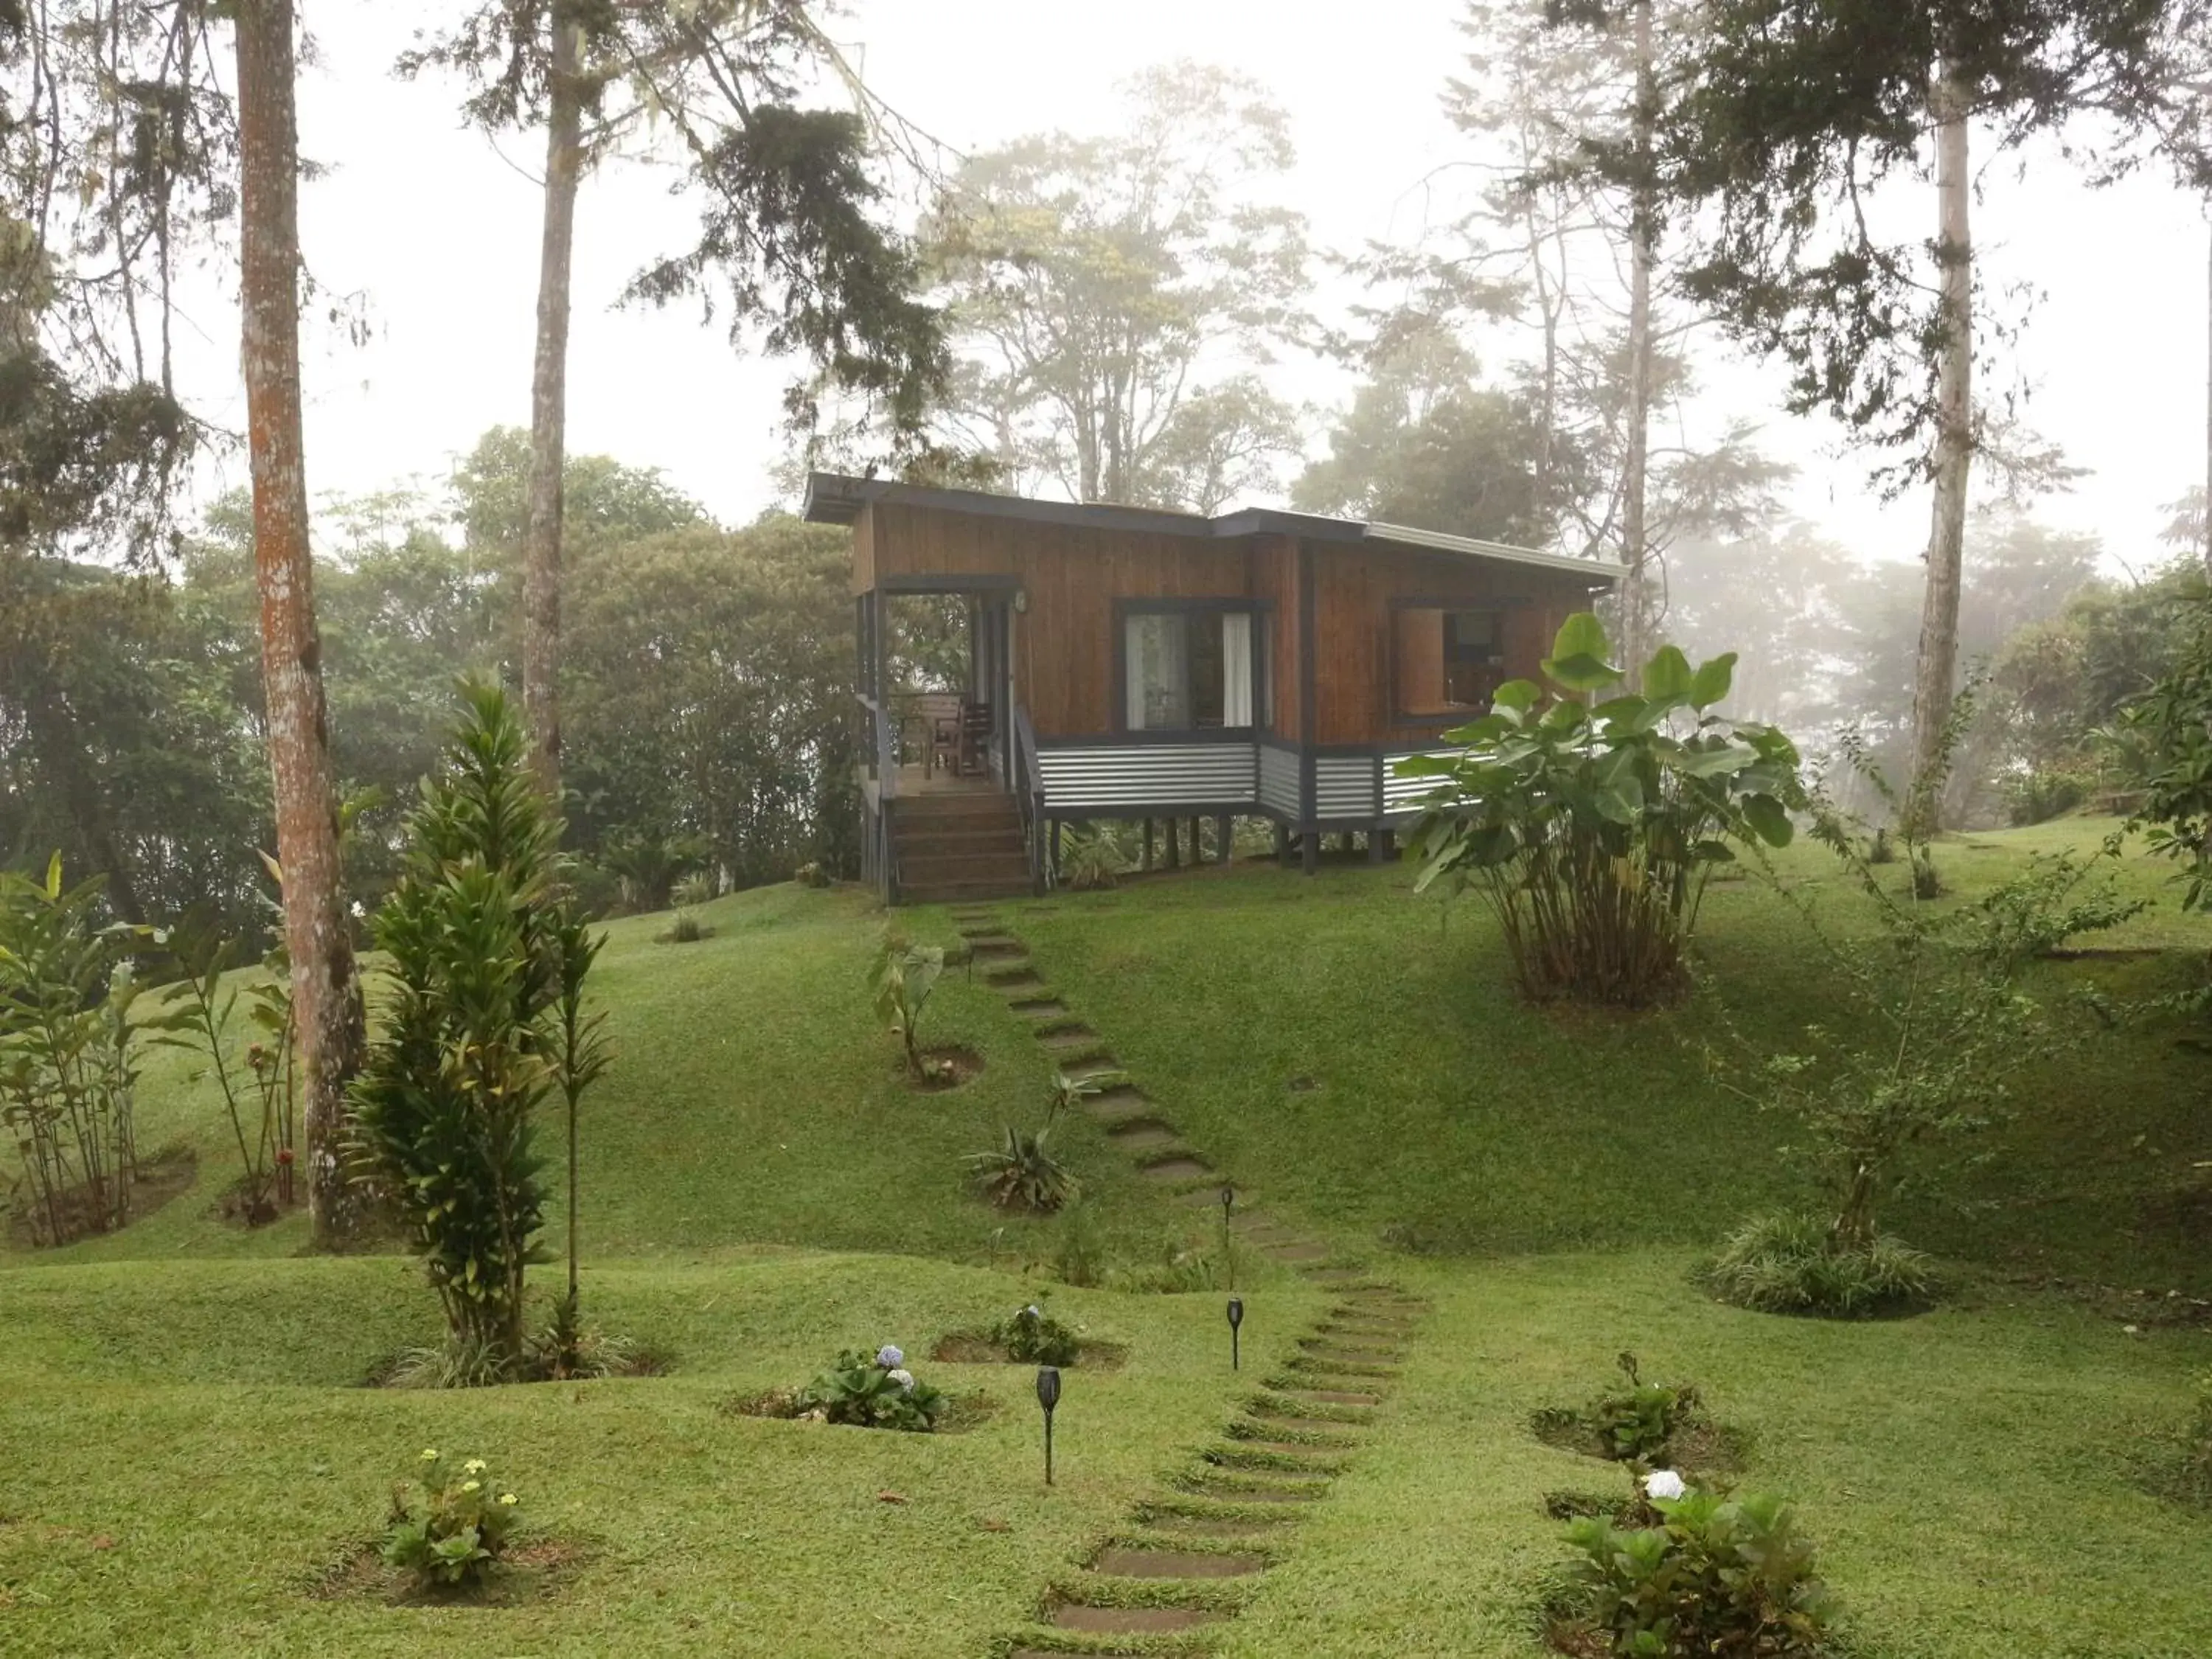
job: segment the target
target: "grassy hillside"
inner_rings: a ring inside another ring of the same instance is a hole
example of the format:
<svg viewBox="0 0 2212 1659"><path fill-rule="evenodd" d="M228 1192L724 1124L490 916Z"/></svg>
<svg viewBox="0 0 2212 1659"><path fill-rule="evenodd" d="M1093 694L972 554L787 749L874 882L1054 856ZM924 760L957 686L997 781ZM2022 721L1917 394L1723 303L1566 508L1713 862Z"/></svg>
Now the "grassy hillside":
<svg viewBox="0 0 2212 1659"><path fill-rule="evenodd" d="M1058 1486L1042 1487L1026 1370L921 1364L924 1376L995 1407L971 1433L908 1437L732 1415L732 1401L804 1379L839 1348L897 1340L914 1355L1038 1293L1055 1226L1002 1218L965 1192L960 1158L1042 1104L1048 1064L1000 994L956 971L932 1005L930 1038L980 1052L983 1074L951 1093L912 1092L868 1009L864 975L883 920L856 896L780 887L717 902L702 944L656 945L662 916L616 923L599 980L620 1059L587 1110L582 1195L586 1306L595 1319L675 1353L677 1370L657 1378L428 1395L359 1387L380 1359L435 1332L436 1307L404 1258L303 1258L298 1219L248 1234L218 1218L228 1128L179 1055L155 1056L141 1096L144 1141L197 1150L198 1184L119 1236L0 1263L0 1652L71 1654L997 1655L1056 1583L1126 1531L1137 1495L1183 1474L1252 1389L1225 1370L1220 1297L1054 1290L1058 1309L1129 1352L1125 1370L1070 1373ZM1006 907L1046 978L1109 1042L1174 1124L1267 1208L1386 1268L1433 1304L1366 1451L1278 1545L1242 1616L1192 1648L1237 1656L1540 1659L1531 1608L1559 1546L1547 1495L1616 1490L1618 1471L1538 1443L1528 1414L1596 1392L1626 1347L1655 1376L1695 1381L1745 1444L1741 1480L1795 1499L1848 1611L1855 1659L2177 1659L2212 1650L2212 1518L2147 1491L2212 1346L2185 1293L2212 1297L2212 1175L2203 1066L2166 1029L2118 1029L2030 1079L1964 1192L1901 1202L1892 1224L1980 1272L1953 1306L1910 1321L1843 1326L1755 1316L1712 1305L1690 1282L1696 1254L1743 1212L1800 1192L1779 1152L1791 1131L1715 1085L1708 1056L1718 1006L1754 1043L1778 1043L1832 1008L1819 957L1784 906L1747 882L1713 890L1698 994L1680 1008L1633 1018L1528 1010L1511 997L1495 932L1476 908L1413 897L1407 869L1345 865L1313 881L1263 866L1204 872ZM332 1593L422 1446L489 1456L560 1554L491 1607L420 1607ZM2195 983L2212 931L2167 904L2106 944L2124 953L2045 969L2040 989L2131 998ZM1206 1231L1085 1119L1063 1132L1112 1249L1130 1260ZM1248 1271L1247 1363L1265 1370L1321 1300L1291 1273ZM1943 863L1966 902L2041 847L2093 842L2103 826L2079 823L1952 845ZM1788 873L1848 928L1859 901L1808 852ZM2078 1278L2108 1288L2086 1305L2040 1285ZM2162 869L2136 859L2125 880L2166 898ZM950 918L921 910L903 925L950 941Z"/></svg>
<svg viewBox="0 0 2212 1659"><path fill-rule="evenodd" d="M1408 868L1333 867L1316 881L1272 869L1135 884L1103 894L1063 894L1030 908L1023 925L1051 974L1097 1021L1139 1079L1176 1107L1188 1130L1273 1200L1419 1251L1484 1252L1705 1243L1747 1211L1801 1194L1791 1167L1777 1155L1793 1129L1720 1086L1715 1060L1741 1074L1746 1058L1715 1012L1755 1048L1787 1052L1808 1024L1836 1017L1823 959L1800 919L1751 880L1716 883L1705 903L1700 991L1680 1008L1635 1017L1527 1007L1514 994L1497 929L1475 903L1412 896ZM1929 1247L1995 1266L2212 1293L2212 1137L2203 1108L2212 1062L2175 1045L2179 1027L2156 1025L2098 1033L2071 1057L2021 1080L2014 1119L1980 1146L1991 1160L1959 1189L1899 1204L1891 1224ZM2212 925L2175 911L2165 866L2134 855L2122 867L2125 890L2163 902L2125 928L2087 942L2123 954L2045 969L2036 988L2069 1007L2092 988L2120 1003L2201 981ZM1950 845L1942 858L1959 902L1969 902L2038 850L2094 846L2110 825L2081 822ZM1784 867L1838 929L1862 924L1865 903L1818 849L1801 848Z"/></svg>

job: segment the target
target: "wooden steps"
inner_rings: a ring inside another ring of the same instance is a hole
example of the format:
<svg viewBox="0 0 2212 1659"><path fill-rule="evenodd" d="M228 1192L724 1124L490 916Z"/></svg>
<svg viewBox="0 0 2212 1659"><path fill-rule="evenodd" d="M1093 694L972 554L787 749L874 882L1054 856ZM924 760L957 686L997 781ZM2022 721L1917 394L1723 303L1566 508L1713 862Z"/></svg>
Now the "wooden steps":
<svg viewBox="0 0 2212 1659"><path fill-rule="evenodd" d="M896 799L891 815L892 860L899 902L963 903L1030 895L1033 884L1018 805L1010 795L978 791L966 793L921 794Z"/></svg>

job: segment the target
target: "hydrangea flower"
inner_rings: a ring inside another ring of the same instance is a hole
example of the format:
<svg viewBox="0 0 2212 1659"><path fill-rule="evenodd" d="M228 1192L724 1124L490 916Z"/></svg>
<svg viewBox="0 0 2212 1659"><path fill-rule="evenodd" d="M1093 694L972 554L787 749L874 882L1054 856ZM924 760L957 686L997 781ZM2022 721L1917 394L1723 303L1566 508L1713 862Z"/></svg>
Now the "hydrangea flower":
<svg viewBox="0 0 2212 1659"><path fill-rule="evenodd" d="M889 1370L889 1379L903 1391L911 1391L915 1385L915 1379L910 1372L903 1369L893 1368Z"/></svg>
<svg viewBox="0 0 2212 1659"><path fill-rule="evenodd" d="M1685 1498L1688 1489L1686 1484L1679 1474L1671 1470L1658 1470L1646 1476L1644 1485L1647 1495L1654 1500L1674 1501Z"/></svg>
<svg viewBox="0 0 2212 1659"><path fill-rule="evenodd" d="M501 1494L498 1501L503 1506L514 1506L519 1502L515 1494L510 1492Z"/></svg>
<svg viewBox="0 0 2212 1659"><path fill-rule="evenodd" d="M421 1455L422 1461L427 1463L436 1462L441 1455L435 1449L425 1449Z"/></svg>
<svg viewBox="0 0 2212 1659"><path fill-rule="evenodd" d="M475 1475L482 1474L487 1467L486 1462L479 1458L472 1458L466 1461L463 1467L465 1474Z"/></svg>
<svg viewBox="0 0 2212 1659"><path fill-rule="evenodd" d="M1024 1311L1030 1317L1034 1319L1042 1318L1041 1308L1037 1305L1033 1304L1029 1305Z"/></svg>
<svg viewBox="0 0 2212 1659"><path fill-rule="evenodd" d="M876 1362L879 1368L888 1370L895 1370L902 1365L904 1357L902 1350L896 1346L887 1344L879 1349Z"/></svg>

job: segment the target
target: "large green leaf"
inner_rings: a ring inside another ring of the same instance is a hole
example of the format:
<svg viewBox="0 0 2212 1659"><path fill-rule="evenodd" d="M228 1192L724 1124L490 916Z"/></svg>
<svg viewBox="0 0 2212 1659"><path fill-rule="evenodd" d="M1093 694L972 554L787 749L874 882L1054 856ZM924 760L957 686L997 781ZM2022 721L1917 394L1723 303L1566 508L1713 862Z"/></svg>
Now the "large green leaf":
<svg viewBox="0 0 2212 1659"><path fill-rule="evenodd" d="M1644 690L1646 696L1655 700L1673 701L1690 697L1693 683L1692 671L1686 655L1676 647L1670 644L1661 647L1644 672Z"/></svg>
<svg viewBox="0 0 2212 1659"><path fill-rule="evenodd" d="M1775 848L1787 847L1794 837L1794 825L1781 802L1768 795L1749 795L1743 799L1742 809L1746 821L1760 840Z"/></svg>
<svg viewBox="0 0 2212 1659"><path fill-rule="evenodd" d="M1577 694L1598 690L1621 679L1621 672L1607 660L1611 647L1601 623L1593 613L1584 611L1570 616L1555 637L1553 653L1542 664L1544 673L1564 688Z"/></svg>
<svg viewBox="0 0 2212 1659"><path fill-rule="evenodd" d="M1508 708L1518 714L1526 714L1541 697L1541 690L1534 682L1523 678L1516 678L1506 682L1498 687L1492 696L1493 705L1498 708Z"/></svg>
<svg viewBox="0 0 2212 1659"><path fill-rule="evenodd" d="M1702 711L1724 700L1731 690L1733 668L1738 659L1736 653L1726 653L1699 665L1692 678L1686 695L1692 706Z"/></svg>

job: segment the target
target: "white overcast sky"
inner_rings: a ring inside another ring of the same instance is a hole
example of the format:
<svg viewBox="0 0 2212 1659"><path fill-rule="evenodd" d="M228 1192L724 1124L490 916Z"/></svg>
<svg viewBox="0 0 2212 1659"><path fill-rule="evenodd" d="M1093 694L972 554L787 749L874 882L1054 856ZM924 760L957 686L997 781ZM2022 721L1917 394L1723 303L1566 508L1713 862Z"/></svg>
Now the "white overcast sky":
<svg viewBox="0 0 2212 1659"><path fill-rule="evenodd" d="M308 467L314 491L365 492L412 476L434 482L489 424L526 422L538 231L536 140L491 143L459 125L451 83L400 83L388 71L416 29L459 8L427 0L303 0L302 18L320 52L301 82L302 149L331 170L304 188L301 225L308 264L328 294L358 295L372 331L363 346L323 324L307 335ZM1352 10L1297 0L1121 0L1109 7L1046 0L855 0L836 27L890 103L951 144L970 149L1042 128L1101 131L1116 120L1117 82L1146 65L1182 57L1237 67L1262 82L1291 113L1300 159L1283 196L1310 216L1317 245L1342 248L1418 231L1426 203L1421 180L1459 153L1437 95L1458 62L1452 0L1367 0ZM2093 475L2040 509L2053 522L2102 533L2112 556L2138 567L2154 556L2160 506L2203 478L2205 455L2207 228L2201 207L2155 174L2093 194L2056 164L2039 161L2024 180L2002 162L1987 173L1978 226L1992 281L2029 281L2045 293L2021 344L2021 368L2036 389L2029 421ZM726 520L745 520L769 503L784 366L739 355L689 310L657 314L613 308L626 276L687 222L654 175L623 168L587 183L580 206L568 393L570 449L656 467ZM1870 497L1863 459L1838 453L1833 428L1780 413L1773 374L1748 363L1709 373L1715 410L1762 421L1769 448L1804 468L1792 504L1869 556L1913 556L1924 543L1926 505L1917 495L1886 509ZM212 296L197 305L186 383L216 418L242 426L233 311ZM1341 396L1341 383L1316 366L1292 388L1320 403ZM242 459L214 482L242 483Z"/></svg>

